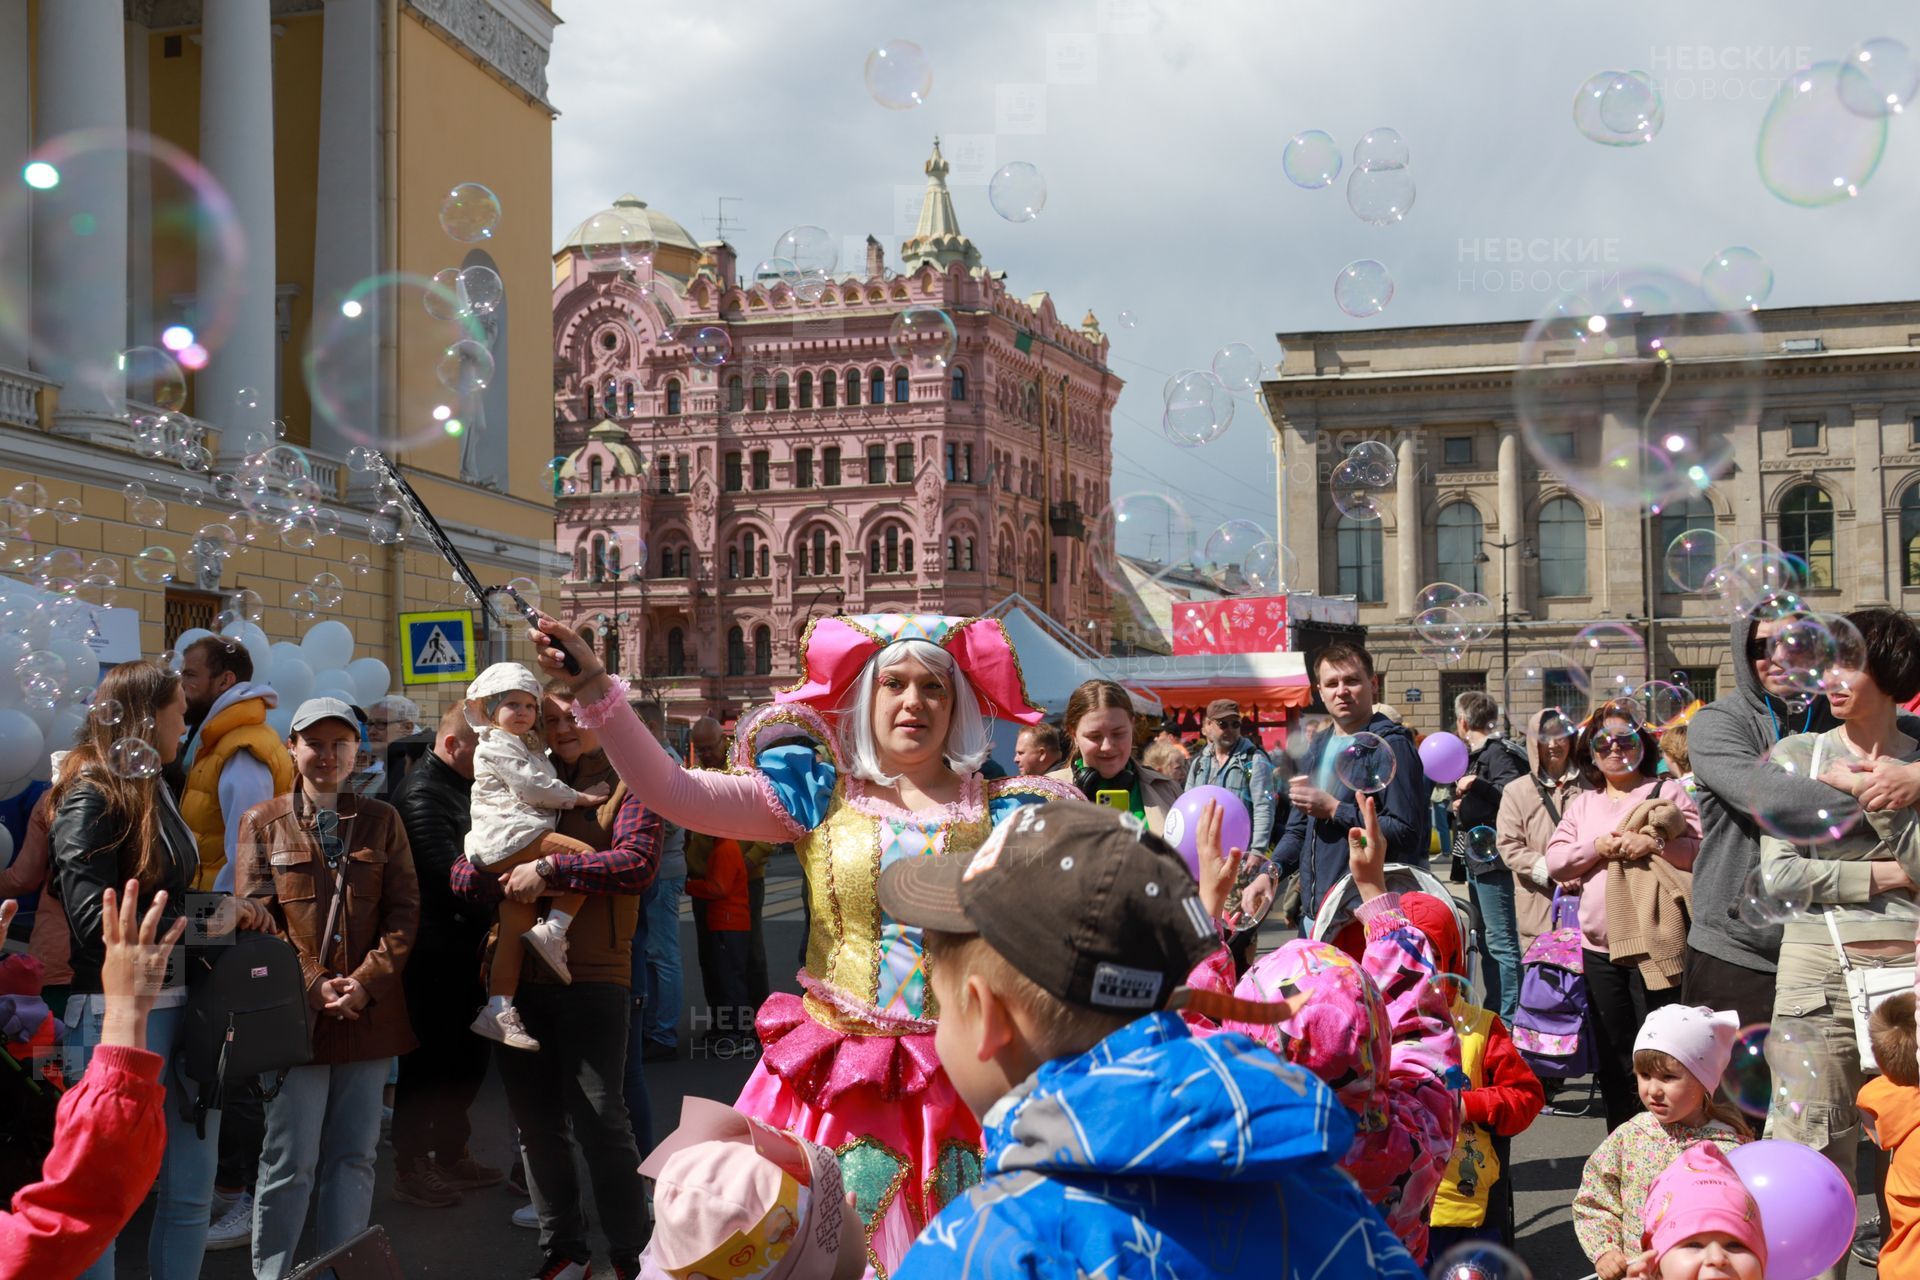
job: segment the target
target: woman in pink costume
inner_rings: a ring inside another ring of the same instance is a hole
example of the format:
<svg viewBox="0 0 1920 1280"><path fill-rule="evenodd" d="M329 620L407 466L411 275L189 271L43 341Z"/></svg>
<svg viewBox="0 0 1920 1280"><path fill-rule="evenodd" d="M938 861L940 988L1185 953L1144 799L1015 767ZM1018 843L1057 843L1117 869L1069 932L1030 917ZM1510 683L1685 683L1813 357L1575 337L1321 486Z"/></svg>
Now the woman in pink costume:
<svg viewBox="0 0 1920 1280"><path fill-rule="evenodd" d="M818 619L804 635L804 679L740 722L728 772L684 771L648 733L628 705L625 681L609 678L591 650L568 628L547 618L535 640L560 645L581 664L574 715L583 727L595 728L621 779L667 820L704 833L746 841L792 841L806 871L811 919L801 997L776 992L760 1009L756 1025L765 1053L736 1105L749 1114L835 1150L865 1227L869 1263L884 1278L928 1220L980 1177L980 1130L943 1073L934 1050L935 1009L918 930L895 923L880 910L874 889L882 868L902 858L975 851L1001 817L1023 804L1081 796L1076 789L1041 777L984 778L978 769L989 753L988 718L1037 723L1042 717L1025 692L1014 652L997 620L884 614ZM547 648L540 661L555 673L563 671L561 651Z"/></svg>

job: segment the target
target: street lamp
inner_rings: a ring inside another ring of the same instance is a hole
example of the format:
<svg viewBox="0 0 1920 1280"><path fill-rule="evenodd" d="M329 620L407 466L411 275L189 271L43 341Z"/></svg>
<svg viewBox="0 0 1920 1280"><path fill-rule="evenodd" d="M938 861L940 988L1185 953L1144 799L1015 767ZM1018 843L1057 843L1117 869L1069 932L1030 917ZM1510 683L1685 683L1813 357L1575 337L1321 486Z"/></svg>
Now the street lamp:
<svg viewBox="0 0 1920 1280"><path fill-rule="evenodd" d="M1539 558L1530 538L1521 538L1484 544L1502 552L1502 586L1500 624L1501 652L1501 713L1506 735L1511 737L1510 695L1511 565L1505 553L1516 547L1521 548L1521 564L1535 563ZM1489 563L1490 558L1483 549L1475 558L1477 564Z"/></svg>

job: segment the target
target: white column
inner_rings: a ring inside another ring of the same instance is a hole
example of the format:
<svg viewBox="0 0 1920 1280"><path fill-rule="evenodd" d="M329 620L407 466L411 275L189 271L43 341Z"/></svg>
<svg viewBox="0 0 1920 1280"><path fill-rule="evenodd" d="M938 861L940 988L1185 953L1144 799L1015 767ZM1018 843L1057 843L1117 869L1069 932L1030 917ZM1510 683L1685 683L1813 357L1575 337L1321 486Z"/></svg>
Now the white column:
<svg viewBox="0 0 1920 1280"><path fill-rule="evenodd" d="M34 369L64 383L55 429L76 435L111 434L125 382L117 374L116 359L127 344L127 164L124 152L110 146L91 148L62 167L58 185L35 196L34 251ZM123 131L126 126L124 15L121 0L68 0L38 7L36 142L42 144L79 130Z"/></svg>
<svg viewBox="0 0 1920 1280"><path fill-rule="evenodd" d="M129 345L158 345L160 329L155 317L170 310L171 299L154 298L153 245L153 186L151 165L136 163L129 166L128 215ZM149 57L150 30L136 22L127 22L125 29L127 69L127 128L137 133L151 132Z"/></svg>
<svg viewBox="0 0 1920 1280"><path fill-rule="evenodd" d="M1419 452L1414 431L1406 431L1399 440L1396 482L1396 574L1395 613L1408 618L1414 613L1414 603L1422 585L1419 580L1421 559L1420 548L1423 536L1420 511Z"/></svg>
<svg viewBox="0 0 1920 1280"><path fill-rule="evenodd" d="M0 91L0 173L6 174L9 182L17 180L33 144L31 128L32 108L28 29L28 0L0 0L0 86L13 86ZM27 300L32 297L33 269L33 244L30 236L0 236L0 295ZM26 370L30 360L24 333L12 333L0 328L0 366Z"/></svg>
<svg viewBox="0 0 1920 1280"><path fill-rule="evenodd" d="M196 382L196 415L221 429L220 456L225 463L247 453L245 435L260 428L278 403L274 347L277 340L274 184L272 27L269 7L254 0L203 0L200 160L231 197L246 251L232 325ZM260 392L260 410L251 414L240 409L235 394L243 387ZM204 267L199 287L203 300L210 298L217 284L210 263Z"/></svg>
<svg viewBox="0 0 1920 1280"><path fill-rule="evenodd" d="M325 324L341 296L355 284L380 271L382 154L379 139L381 99L381 20L377 0L327 0L324 13L313 308L314 330ZM325 455L342 458L350 446L336 426L316 418L312 425L312 446ZM378 335L368 332L365 347L355 358L364 367L352 376L364 385L378 386ZM366 428L375 430L383 419L378 413Z"/></svg>
<svg viewBox="0 0 1920 1280"><path fill-rule="evenodd" d="M1500 525L1499 541L1510 543L1523 538L1522 493L1520 467L1520 444L1516 427L1504 424L1500 429L1497 464L1497 514ZM1526 612L1522 548L1514 547L1501 554L1501 587L1509 591L1509 607L1515 614ZM1512 581L1506 576L1512 572Z"/></svg>
<svg viewBox="0 0 1920 1280"><path fill-rule="evenodd" d="M1887 512L1883 459L1885 454L1882 404L1860 404L1853 406L1852 434L1855 463L1853 535L1856 547L1856 569L1849 575L1843 568L1838 575L1844 582L1851 575L1855 588L1853 608L1887 604L1891 600L1887 550L1890 538L1898 540L1899 514ZM1836 539L1836 551L1846 545Z"/></svg>

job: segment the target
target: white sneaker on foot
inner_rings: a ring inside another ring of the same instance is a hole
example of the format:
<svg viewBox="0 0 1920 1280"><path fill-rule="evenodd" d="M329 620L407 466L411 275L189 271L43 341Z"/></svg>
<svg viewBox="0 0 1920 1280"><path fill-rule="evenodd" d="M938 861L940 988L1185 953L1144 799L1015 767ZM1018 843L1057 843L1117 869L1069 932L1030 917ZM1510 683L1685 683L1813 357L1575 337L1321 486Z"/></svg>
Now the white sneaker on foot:
<svg viewBox="0 0 1920 1280"><path fill-rule="evenodd" d="M478 1034L501 1043L508 1047L536 1052L541 1046L525 1029L517 1009L511 1005L499 1010L483 1008L469 1028Z"/></svg>
<svg viewBox="0 0 1920 1280"><path fill-rule="evenodd" d="M211 1251L244 1247L251 1243L253 1208L253 1195L248 1192L242 1192L233 1198L224 1213L211 1224L207 1232L205 1248Z"/></svg>
<svg viewBox="0 0 1920 1280"><path fill-rule="evenodd" d="M540 1226L540 1220L534 1205L530 1203L516 1209L511 1216L512 1225L522 1228L538 1230Z"/></svg>
<svg viewBox="0 0 1920 1280"><path fill-rule="evenodd" d="M521 940L563 984L570 984L571 978L567 961L568 945L566 932L554 925L551 920L542 920L521 936Z"/></svg>

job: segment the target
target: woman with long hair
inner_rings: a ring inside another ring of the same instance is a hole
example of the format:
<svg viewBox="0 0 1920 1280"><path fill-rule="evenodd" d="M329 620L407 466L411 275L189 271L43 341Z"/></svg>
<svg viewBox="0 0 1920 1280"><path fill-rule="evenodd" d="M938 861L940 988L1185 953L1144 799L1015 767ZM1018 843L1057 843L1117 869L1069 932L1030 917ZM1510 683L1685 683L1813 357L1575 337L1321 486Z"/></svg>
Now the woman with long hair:
<svg viewBox="0 0 1920 1280"><path fill-rule="evenodd" d="M1077 788L1088 800L1099 801L1102 793L1125 793L1125 810L1144 820L1153 833L1162 834L1166 812L1183 791L1181 783L1136 759L1133 702L1125 688L1111 680L1091 679L1078 686L1068 698L1061 726L1067 742L1066 763L1049 777Z"/></svg>
<svg viewBox="0 0 1920 1280"><path fill-rule="evenodd" d="M142 913L165 891L162 933L182 916L199 864L198 847L159 771L176 759L186 728L187 701L178 676L151 660L120 664L106 673L94 697L95 708L118 705L119 721L98 713L88 718L51 791L51 874L66 912L71 938L72 991L64 1015L69 1031L67 1078L78 1079L101 1039L106 1007L100 972L107 946L103 925L107 891L136 881ZM178 1073L165 1072L167 1141L157 1185L159 1195L148 1248L153 1280L194 1280L201 1272L218 1151L219 1111L208 1112L205 1136L181 1118ZM184 1022L186 997L181 953L177 951L146 1022L146 1045L164 1059L170 1058ZM270 927L255 904L238 904L221 927ZM82 1275L90 1280L111 1280L116 1249L112 1246Z"/></svg>
<svg viewBox="0 0 1920 1280"><path fill-rule="evenodd" d="M1681 992L1677 980L1663 987L1650 986L1640 965L1613 960L1609 942L1609 866L1615 862L1633 864L1657 857L1682 870L1690 870L1700 845L1699 811L1685 789L1657 775L1660 760L1657 738L1642 720L1636 703L1626 699L1605 702L1588 717L1574 743L1574 765L1588 773L1596 788L1570 796L1546 850L1548 873L1561 884L1577 884L1581 891L1579 917L1583 938L1584 977L1599 1061L1596 1073L1610 1133L1642 1109L1633 1068L1633 1044L1648 1011L1678 1001ZM1631 821L1649 799L1663 802L1664 824L1644 826Z"/></svg>
<svg viewBox="0 0 1920 1280"><path fill-rule="evenodd" d="M1010 642L994 620L884 614L815 619L803 637L803 679L739 722L730 770L683 770L642 724L628 703L625 681L609 677L597 654L571 628L545 617L535 635L543 667L559 675L569 654L577 663L575 722L600 731L603 747L624 781L666 820L724 839L792 843L806 872L810 916L805 965L798 978L805 997L775 992L760 1009L755 1026L765 1052L736 1105L745 1113L834 1149L861 1210L869 1264L886 1277L926 1222L981 1177L980 1130L941 1067L933 1046L937 1011L927 981L919 929L893 921L880 909L875 891L881 868L906 857L971 854L983 844L997 821L1020 806L1080 794L1050 778L982 776L992 715L1031 724L1042 717L1025 692Z"/></svg>

